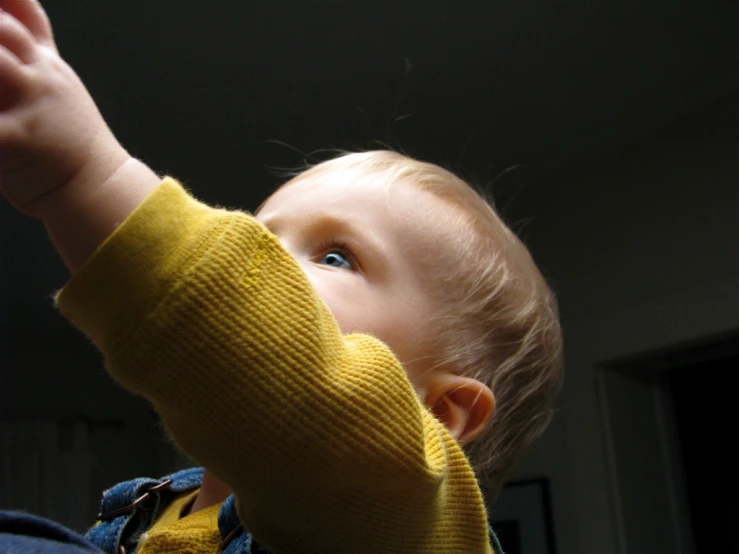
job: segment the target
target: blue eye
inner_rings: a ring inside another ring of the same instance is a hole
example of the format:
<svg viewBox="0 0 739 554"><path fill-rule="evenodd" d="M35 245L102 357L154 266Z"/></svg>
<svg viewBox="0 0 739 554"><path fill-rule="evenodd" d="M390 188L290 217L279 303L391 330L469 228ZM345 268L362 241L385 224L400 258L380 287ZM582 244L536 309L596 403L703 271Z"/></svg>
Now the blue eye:
<svg viewBox="0 0 739 554"><path fill-rule="evenodd" d="M326 254L320 259L319 264L322 264L334 267L346 269L352 269L351 263L348 261L346 256L340 252L336 251L331 251Z"/></svg>

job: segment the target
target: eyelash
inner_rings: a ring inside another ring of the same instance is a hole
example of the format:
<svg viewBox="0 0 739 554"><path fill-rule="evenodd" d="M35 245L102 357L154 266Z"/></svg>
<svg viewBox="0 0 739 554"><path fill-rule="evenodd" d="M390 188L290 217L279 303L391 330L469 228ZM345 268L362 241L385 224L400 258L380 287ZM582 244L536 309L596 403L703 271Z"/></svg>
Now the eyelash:
<svg viewBox="0 0 739 554"><path fill-rule="evenodd" d="M362 268L346 241L337 240L333 239L325 242L317 250L318 254L318 259L333 251L341 253L346 259L352 267L353 269L358 270Z"/></svg>

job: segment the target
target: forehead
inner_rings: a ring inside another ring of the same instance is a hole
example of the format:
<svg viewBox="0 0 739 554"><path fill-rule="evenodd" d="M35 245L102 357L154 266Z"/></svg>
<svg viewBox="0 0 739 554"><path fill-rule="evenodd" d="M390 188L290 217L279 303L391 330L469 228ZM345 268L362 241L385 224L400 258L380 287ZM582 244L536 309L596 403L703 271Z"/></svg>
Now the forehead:
<svg viewBox="0 0 739 554"><path fill-rule="evenodd" d="M445 222L453 217L454 208L444 200L406 180L399 180L389 184L382 174L363 173L349 168L320 173L300 175L279 189L267 199L260 209L260 219L276 219L294 214L344 220L348 223L379 233L401 245L412 239L413 244L406 245L416 247L437 241L445 226Z"/></svg>

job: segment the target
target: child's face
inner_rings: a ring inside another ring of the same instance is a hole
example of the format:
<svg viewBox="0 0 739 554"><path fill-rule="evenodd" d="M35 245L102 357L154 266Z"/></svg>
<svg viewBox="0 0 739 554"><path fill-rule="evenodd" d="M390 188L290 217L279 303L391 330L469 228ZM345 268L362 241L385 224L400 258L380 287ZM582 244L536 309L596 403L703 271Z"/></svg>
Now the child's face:
<svg viewBox="0 0 739 554"><path fill-rule="evenodd" d="M387 188L380 179L343 172L331 172L318 176L298 177L272 195L259 210L257 218L279 237L283 245L299 262L318 294L329 308L344 333L364 332L383 340L403 363L411 381L419 393L424 390L424 379L436 355L429 346L430 321L438 308L423 291L419 254L425 252L437 252L446 246L438 227L451 208L440 199L411 184L401 182Z"/></svg>

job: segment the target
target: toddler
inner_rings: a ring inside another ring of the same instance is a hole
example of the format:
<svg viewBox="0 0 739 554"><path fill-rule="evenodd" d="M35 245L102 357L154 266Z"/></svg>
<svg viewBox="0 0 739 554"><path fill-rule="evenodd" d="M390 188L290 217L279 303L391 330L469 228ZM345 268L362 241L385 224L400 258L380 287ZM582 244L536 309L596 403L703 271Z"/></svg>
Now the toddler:
<svg viewBox="0 0 739 554"><path fill-rule="evenodd" d="M294 178L267 199L255 215L209 207L195 200L173 179L160 177L125 151L109 130L81 82L57 53L45 13L35 0L0 1L0 191L15 208L41 221L73 277L56 298L61 311L99 347L113 379L151 402L177 444L207 469L187 470L162 479L136 479L105 491L99 523L88 533L86 547L111 552L341 552L488 553L499 549L489 527L479 482L487 482L493 496L529 446L547 426L561 375L561 340L554 298L527 251L470 186L442 168L387 151L351 154L317 165ZM9 523L0 537L14 534Z"/></svg>

